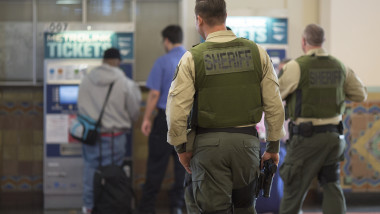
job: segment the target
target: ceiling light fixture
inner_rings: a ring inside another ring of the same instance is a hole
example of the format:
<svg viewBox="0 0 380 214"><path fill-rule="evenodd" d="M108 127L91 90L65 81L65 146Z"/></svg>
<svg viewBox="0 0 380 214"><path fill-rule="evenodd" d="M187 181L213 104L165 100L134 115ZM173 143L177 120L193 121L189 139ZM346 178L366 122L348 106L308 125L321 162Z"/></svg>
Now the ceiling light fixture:
<svg viewBox="0 0 380 214"><path fill-rule="evenodd" d="M56 3L57 4L66 5L77 4L81 4L81 0L57 0Z"/></svg>

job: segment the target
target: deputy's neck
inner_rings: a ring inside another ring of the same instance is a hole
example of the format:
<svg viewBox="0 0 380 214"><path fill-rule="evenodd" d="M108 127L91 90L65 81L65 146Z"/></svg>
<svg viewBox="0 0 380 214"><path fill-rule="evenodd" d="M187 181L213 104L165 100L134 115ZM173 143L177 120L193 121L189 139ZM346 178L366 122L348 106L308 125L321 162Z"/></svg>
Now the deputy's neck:
<svg viewBox="0 0 380 214"><path fill-rule="evenodd" d="M322 48L322 46L318 46L306 45L304 51L305 55L306 54L311 50L318 49Z"/></svg>
<svg viewBox="0 0 380 214"><path fill-rule="evenodd" d="M209 34L211 34L215 32L222 31L226 31L227 29L226 30L226 25L224 24L220 25L216 25L212 27L206 27L205 30L205 37L207 38Z"/></svg>

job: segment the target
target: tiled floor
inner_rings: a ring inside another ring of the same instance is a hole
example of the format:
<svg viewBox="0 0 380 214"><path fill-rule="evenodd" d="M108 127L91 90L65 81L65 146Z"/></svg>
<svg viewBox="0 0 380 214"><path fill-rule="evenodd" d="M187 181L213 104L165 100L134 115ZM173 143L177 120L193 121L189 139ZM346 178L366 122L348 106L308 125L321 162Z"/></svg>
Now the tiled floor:
<svg viewBox="0 0 380 214"><path fill-rule="evenodd" d="M365 206L347 206L347 214L380 214L380 199L379 202L377 205ZM305 208L303 214L322 214L322 211L320 207L312 206L314 207L309 207Z"/></svg>
<svg viewBox="0 0 380 214"><path fill-rule="evenodd" d="M81 214L80 210L73 209L69 210L52 210L30 209L20 209L4 210L0 209L0 213L3 214ZM348 210L347 214L380 214L380 200L378 205L370 206L356 206L352 207L348 206ZM322 214L320 208L316 207L307 207L306 209L305 207L303 214ZM168 211L164 209L157 210L157 214L168 214Z"/></svg>

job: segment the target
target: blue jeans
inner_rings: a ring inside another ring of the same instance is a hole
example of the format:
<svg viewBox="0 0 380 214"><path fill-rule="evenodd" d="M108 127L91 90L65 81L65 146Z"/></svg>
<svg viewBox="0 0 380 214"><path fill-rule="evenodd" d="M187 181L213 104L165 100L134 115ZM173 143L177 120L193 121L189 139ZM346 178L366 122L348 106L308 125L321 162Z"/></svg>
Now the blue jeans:
<svg viewBox="0 0 380 214"><path fill-rule="evenodd" d="M83 198L84 206L88 209L92 209L94 205L93 202L93 177L96 169L99 165L100 157L99 144L99 141L93 146L82 144L82 148L84 161L83 178ZM126 135L122 134L114 137L113 149L114 153L113 158L113 163L117 165L121 166L123 162L126 150ZM112 151L111 147L112 137L100 137L101 144L102 164L103 166L108 165L112 163Z"/></svg>

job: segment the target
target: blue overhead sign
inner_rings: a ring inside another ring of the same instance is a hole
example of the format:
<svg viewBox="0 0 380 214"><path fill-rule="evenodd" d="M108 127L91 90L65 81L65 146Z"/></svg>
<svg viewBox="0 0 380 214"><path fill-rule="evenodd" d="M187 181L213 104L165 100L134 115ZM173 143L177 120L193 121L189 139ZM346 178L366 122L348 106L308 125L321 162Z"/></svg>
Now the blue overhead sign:
<svg viewBox="0 0 380 214"><path fill-rule="evenodd" d="M249 16L231 16L227 18L226 25L231 28L234 33L239 37L247 38L248 39L254 41L259 44L282 44L286 45L288 42L288 20L285 18L258 17Z"/></svg>
<svg viewBox="0 0 380 214"><path fill-rule="evenodd" d="M105 50L111 47L118 48L120 51L122 59L134 59L133 40L133 33L118 33L106 31L65 31L67 32L55 33L45 33L45 59L78 59L82 58L87 59L91 59L102 58Z"/></svg>

